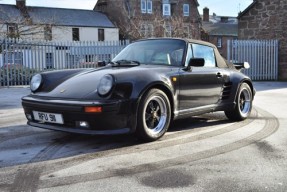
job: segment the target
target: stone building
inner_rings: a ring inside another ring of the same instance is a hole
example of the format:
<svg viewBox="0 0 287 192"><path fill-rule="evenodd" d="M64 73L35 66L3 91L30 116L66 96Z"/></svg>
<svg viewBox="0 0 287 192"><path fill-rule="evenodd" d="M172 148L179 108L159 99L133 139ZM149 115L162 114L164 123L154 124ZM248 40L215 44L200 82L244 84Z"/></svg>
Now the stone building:
<svg viewBox="0 0 287 192"><path fill-rule="evenodd" d="M137 39L151 37L180 37L200 39L200 30L201 22L199 13L197 8L199 5L197 0L98 0L98 1L94 9L96 11L100 11L108 15L108 16L120 30L120 39Z"/></svg>
<svg viewBox="0 0 287 192"><path fill-rule="evenodd" d="M239 39L279 39L279 77L282 81L287 79L287 21L286 17L287 13L287 0L254 0L252 4L248 7L238 16L239 22L239 27L238 31Z"/></svg>
<svg viewBox="0 0 287 192"><path fill-rule="evenodd" d="M26 6L26 0L15 0L16 4L0 4L0 39L11 38L16 38L28 40L64 41L113 41L118 40L119 31L105 14L91 10L70 9L60 8Z"/></svg>
<svg viewBox="0 0 287 192"><path fill-rule="evenodd" d="M220 53L223 57L227 58L227 44L228 40L233 40L238 38L238 22L236 17L226 16L218 16L214 14L212 15L209 14L209 9L204 7L203 11L202 20L202 32L201 36L202 40L203 40L207 41L216 45Z"/></svg>

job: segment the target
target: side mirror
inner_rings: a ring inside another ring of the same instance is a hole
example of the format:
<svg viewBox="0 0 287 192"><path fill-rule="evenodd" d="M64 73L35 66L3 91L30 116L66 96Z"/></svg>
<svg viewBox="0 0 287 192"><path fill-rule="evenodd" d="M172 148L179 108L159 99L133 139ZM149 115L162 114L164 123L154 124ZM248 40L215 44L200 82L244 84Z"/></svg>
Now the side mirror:
<svg viewBox="0 0 287 192"><path fill-rule="evenodd" d="M104 61L98 61L98 66L101 67L106 66L106 62Z"/></svg>
<svg viewBox="0 0 287 192"><path fill-rule="evenodd" d="M188 66L187 66L182 70L187 71L191 71L191 67L203 67L205 63L205 60L202 58L191 58L189 61Z"/></svg>
<svg viewBox="0 0 287 192"><path fill-rule="evenodd" d="M242 63L234 63L235 68L238 70L245 69L249 69L250 68L250 64L248 62L244 62Z"/></svg>
<svg viewBox="0 0 287 192"><path fill-rule="evenodd" d="M202 58L191 58L189 61L188 66L189 66L192 67L190 66L197 67L203 67L205 63L205 60Z"/></svg>

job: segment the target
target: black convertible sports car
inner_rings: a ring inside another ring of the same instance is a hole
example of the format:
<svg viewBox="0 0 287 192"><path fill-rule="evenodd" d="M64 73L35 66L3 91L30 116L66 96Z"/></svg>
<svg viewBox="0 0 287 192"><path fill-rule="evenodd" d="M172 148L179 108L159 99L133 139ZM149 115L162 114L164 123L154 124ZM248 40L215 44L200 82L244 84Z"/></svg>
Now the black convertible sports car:
<svg viewBox="0 0 287 192"><path fill-rule="evenodd" d="M32 93L22 98L22 103L29 125L47 129L86 134L114 134L135 133L141 138L148 141L153 141L164 135L172 120L189 116L218 111L224 111L228 119L237 121L246 119L250 114L255 93L252 82L249 77L240 72L242 68L250 68L248 63L229 64L223 59L214 45L206 42L194 40L166 38L150 39L137 41L129 45L114 58L110 63L103 67L92 69L78 69L43 72L32 77L30 85Z"/></svg>

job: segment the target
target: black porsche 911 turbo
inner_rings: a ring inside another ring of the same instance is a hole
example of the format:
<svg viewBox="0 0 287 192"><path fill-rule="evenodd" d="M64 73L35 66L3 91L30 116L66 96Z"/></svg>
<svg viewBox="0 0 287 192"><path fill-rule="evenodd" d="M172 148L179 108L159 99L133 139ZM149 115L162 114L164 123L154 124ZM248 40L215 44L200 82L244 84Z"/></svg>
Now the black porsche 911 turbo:
<svg viewBox="0 0 287 192"><path fill-rule="evenodd" d="M22 98L22 103L29 125L42 128L75 133L99 135L134 133L140 138L147 141L154 141L163 136L168 129L171 121L177 119L200 114L217 111L224 111L228 119L238 121L246 119L250 114L255 93L251 79L242 73L241 69L250 68L248 63L229 64L222 57L214 45L206 42L194 40L170 38L158 38L137 41L129 45L123 50L107 65L99 68L62 70L40 73L33 76L30 83L31 94Z"/></svg>

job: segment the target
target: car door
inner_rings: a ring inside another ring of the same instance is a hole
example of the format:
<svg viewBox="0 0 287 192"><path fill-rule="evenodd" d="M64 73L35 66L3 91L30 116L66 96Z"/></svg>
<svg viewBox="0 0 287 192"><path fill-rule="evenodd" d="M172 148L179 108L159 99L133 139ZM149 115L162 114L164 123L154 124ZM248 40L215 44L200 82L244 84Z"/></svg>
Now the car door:
<svg viewBox="0 0 287 192"><path fill-rule="evenodd" d="M218 102L221 94L221 90L224 82L223 77L224 71L216 66L216 60L213 47L197 44L190 44L188 50L186 62L188 62L190 58L204 58L205 62L204 67L191 67L190 70L182 70L180 78L179 103L179 109L182 110L201 107L206 106L210 106Z"/></svg>

